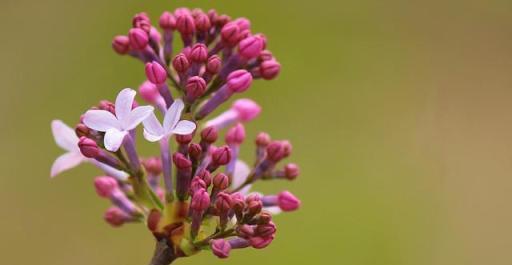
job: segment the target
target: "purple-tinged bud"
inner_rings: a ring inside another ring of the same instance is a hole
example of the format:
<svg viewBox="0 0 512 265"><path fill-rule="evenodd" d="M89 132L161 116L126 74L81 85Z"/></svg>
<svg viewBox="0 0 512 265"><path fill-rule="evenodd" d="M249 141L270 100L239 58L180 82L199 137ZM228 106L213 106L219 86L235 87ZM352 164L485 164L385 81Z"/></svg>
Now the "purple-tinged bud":
<svg viewBox="0 0 512 265"><path fill-rule="evenodd" d="M218 16L219 16L216 10L215 9L212 9L208 10L207 14L211 23L213 24L216 23Z"/></svg>
<svg viewBox="0 0 512 265"><path fill-rule="evenodd" d="M241 30L246 30L250 29L251 24L249 20L249 19L242 17L234 20L233 22L236 23Z"/></svg>
<svg viewBox="0 0 512 265"><path fill-rule="evenodd" d="M193 194L191 204L191 209L198 212L202 212L209 208L210 202L210 197L208 193L205 189L199 189Z"/></svg>
<svg viewBox="0 0 512 265"><path fill-rule="evenodd" d="M179 73L183 73L187 71L190 66L190 63L186 55L182 53L179 53L172 61L173 68Z"/></svg>
<svg viewBox="0 0 512 265"><path fill-rule="evenodd" d="M248 195L246 198L246 202L249 203L252 201L261 201L262 198L260 194L256 193L255 193Z"/></svg>
<svg viewBox="0 0 512 265"><path fill-rule="evenodd" d="M216 189L220 190L224 190L229 187L230 181L228 176L222 173L219 173L213 177L213 185Z"/></svg>
<svg viewBox="0 0 512 265"><path fill-rule="evenodd" d="M94 183L95 188L97 193L100 197L106 198L110 198L114 192L115 191L119 188L117 182L114 178L106 176L101 176L103 177L99 177L95 178Z"/></svg>
<svg viewBox="0 0 512 265"><path fill-rule="evenodd" d="M142 20L141 20L136 23L137 24L133 26L136 28L139 28L143 30L144 31L149 34L151 31L152 26L150 21Z"/></svg>
<svg viewBox="0 0 512 265"><path fill-rule="evenodd" d="M157 43L157 44L161 42L162 37L160 33L155 27L151 27L149 34L150 38L153 42Z"/></svg>
<svg viewBox="0 0 512 265"><path fill-rule="evenodd" d="M165 11L160 17L159 21L159 25L162 29L167 30L174 30L176 27L176 19L174 16L174 15L167 11Z"/></svg>
<svg viewBox="0 0 512 265"><path fill-rule="evenodd" d="M261 62L274 59L272 52L268 50L263 50L258 57L258 60Z"/></svg>
<svg viewBox="0 0 512 265"><path fill-rule="evenodd" d="M174 14L176 17L182 15L182 14L187 15L191 15L191 12L189 8L183 7L179 7L181 8L176 8L175 12L174 13Z"/></svg>
<svg viewBox="0 0 512 265"><path fill-rule="evenodd" d="M277 162L279 161L283 158L285 153L282 143L278 141L273 141L275 142L271 142L266 148L267 154L267 159L271 160L269 161Z"/></svg>
<svg viewBox="0 0 512 265"><path fill-rule="evenodd" d="M262 204L261 200L253 200L247 203L247 211L249 216L254 216L261 212L262 208L263 208L263 204Z"/></svg>
<svg viewBox="0 0 512 265"><path fill-rule="evenodd" d="M123 225L124 223L130 219L130 217L119 208L117 207L111 207L105 212L104 216L104 220L112 226L115 227L119 227Z"/></svg>
<svg viewBox="0 0 512 265"><path fill-rule="evenodd" d="M90 158L95 158L99 156L100 154L100 150L96 142L93 140L89 138L84 137L80 137L78 145L81 152L85 157Z"/></svg>
<svg viewBox="0 0 512 265"><path fill-rule="evenodd" d="M252 226L246 224L242 225L241 225L236 228L237 235L243 238L249 238L253 237L255 232L253 226Z"/></svg>
<svg viewBox="0 0 512 265"><path fill-rule="evenodd" d="M210 187L212 180L211 175L209 171L207 170L201 170L203 171L199 172L198 177L202 179L208 187L209 185Z"/></svg>
<svg viewBox="0 0 512 265"><path fill-rule="evenodd" d="M264 48L264 42L262 38L257 36L250 36L240 41L239 46L239 54L243 57L247 59L250 59L258 57L263 50Z"/></svg>
<svg viewBox="0 0 512 265"><path fill-rule="evenodd" d="M90 130L86 125L82 123L78 123L75 127L75 133L79 138L83 137L87 137L89 135L90 131Z"/></svg>
<svg viewBox="0 0 512 265"><path fill-rule="evenodd" d="M115 115L115 105L111 102L107 100L101 100L98 106L98 107L100 110L104 110L109 112Z"/></svg>
<svg viewBox="0 0 512 265"><path fill-rule="evenodd" d="M272 218L272 214L266 211L262 211L259 216L258 219L258 223L263 225L264 224L269 224L271 222Z"/></svg>
<svg viewBox="0 0 512 265"><path fill-rule="evenodd" d="M238 115L239 120L243 122L247 122L252 120L258 116L261 112L261 107L254 101L250 99L237 99L232 105L232 109L236 111Z"/></svg>
<svg viewBox="0 0 512 265"><path fill-rule="evenodd" d="M147 46L149 42L149 38L148 33L143 30L139 28L131 28L129 32L129 39L131 47L137 50L144 50Z"/></svg>
<svg viewBox="0 0 512 265"><path fill-rule="evenodd" d="M286 157L290 156L293 148L290 142L286 140L285 140L281 142L283 147L283 152L284 152L283 156Z"/></svg>
<svg viewBox="0 0 512 265"><path fill-rule="evenodd" d="M220 147L213 151L212 156L212 161L217 165L222 166L220 165L225 165L229 163L231 159L231 149L227 146L222 146L224 147Z"/></svg>
<svg viewBox="0 0 512 265"><path fill-rule="evenodd" d="M260 38L263 44L263 49L264 51L267 47L267 38L264 34L260 33L256 34L253 36Z"/></svg>
<svg viewBox="0 0 512 265"><path fill-rule="evenodd" d="M231 21L231 17L227 15L223 14L219 16L218 16L215 22L217 26L222 27Z"/></svg>
<svg viewBox="0 0 512 265"><path fill-rule="evenodd" d="M173 154L173 161L177 168L180 169L190 169L192 165L191 161L188 159L182 154L178 152Z"/></svg>
<svg viewBox="0 0 512 265"><path fill-rule="evenodd" d="M133 18L132 19L132 26L134 26L135 27L138 22L143 21L150 21L150 19L146 12L142 12L135 14Z"/></svg>
<svg viewBox="0 0 512 265"><path fill-rule="evenodd" d="M191 143L188 148L188 152L190 157L194 160L198 161L200 158L202 154L202 149L200 145L196 143Z"/></svg>
<svg viewBox="0 0 512 265"><path fill-rule="evenodd" d="M206 184L200 177L197 176L192 179L190 187L191 193L192 194L194 194L197 190L202 189L207 189L207 185Z"/></svg>
<svg viewBox="0 0 512 265"><path fill-rule="evenodd" d="M224 239L216 239L211 241L211 247L213 254L222 259L229 257L230 251L231 251L231 247L229 243Z"/></svg>
<svg viewBox="0 0 512 265"><path fill-rule="evenodd" d="M260 132L257 136L255 141L257 146L264 147L268 146L271 142L271 138L270 135L264 132Z"/></svg>
<svg viewBox="0 0 512 265"><path fill-rule="evenodd" d="M211 23L209 17L205 13L201 12L195 16L195 25L197 30L200 31L207 31L210 29L211 25Z"/></svg>
<svg viewBox="0 0 512 265"><path fill-rule="evenodd" d="M120 54L121 55L127 54L130 50L130 41L128 37L126 36L115 36L112 42L112 47L116 53Z"/></svg>
<svg viewBox="0 0 512 265"><path fill-rule="evenodd" d="M175 137L177 142L182 145L187 145L192 141L193 137L192 133L187 135L176 135Z"/></svg>
<svg viewBox="0 0 512 265"><path fill-rule="evenodd" d="M184 13L178 13L180 14L176 14L176 27L179 32L185 35L193 34L195 31L195 24L194 19L190 14Z"/></svg>
<svg viewBox="0 0 512 265"><path fill-rule="evenodd" d="M139 93L143 99L147 102L152 104L154 103L161 97L158 89L155 84L149 81L145 81L139 88Z"/></svg>
<svg viewBox="0 0 512 265"><path fill-rule="evenodd" d="M293 211L299 208L301 203L302 202L291 193L287 191L284 191L278 194L278 206L284 211Z"/></svg>
<svg viewBox="0 0 512 265"><path fill-rule="evenodd" d="M261 249L266 247L273 241L274 237L273 236L271 237L266 238L258 237L251 237L249 240L252 247L257 249Z"/></svg>
<svg viewBox="0 0 512 265"><path fill-rule="evenodd" d="M224 213L228 213L231 208L231 206L232 200L230 194L223 192L219 192L216 197L215 206L218 212L222 214Z"/></svg>
<svg viewBox="0 0 512 265"><path fill-rule="evenodd" d="M167 73L165 69L159 63L155 62L150 62L152 63L147 63L145 67L145 72L148 80L152 83L157 85L164 84L167 78Z"/></svg>
<svg viewBox="0 0 512 265"><path fill-rule="evenodd" d="M207 46L201 43L198 43L193 46L191 51L190 56L191 61L195 62L200 63L206 62L208 58L208 51Z"/></svg>
<svg viewBox="0 0 512 265"><path fill-rule="evenodd" d="M244 126L240 123L237 124L231 128L230 128L226 134L225 140L228 145L238 145L242 144L245 139L246 134Z"/></svg>
<svg viewBox="0 0 512 265"><path fill-rule="evenodd" d="M206 84L205 80L201 77L197 76L193 76L187 80L186 89L186 93L188 98L192 101L201 96L205 93L206 89Z"/></svg>
<svg viewBox="0 0 512 265"><path fill-rule="evenodd" d="M220 57L216 55L214 55L209 58L208 59L206 66L206 71L211 74L216 74L220 71L222 64Z"/></svg>
<svg viewBox="0 0 512 265"><path fill-rule="evenodd" d="M269 224L259 225L257 226L255 230L255 235L259 236L260 237L266 238L274 236L277 230L277 229L274 223L272 222L267 223Z"/></svg>
<svg viewBox="0 0 512 265"><path fill-rule="evenodd" d="M214 127L206 127L208 128L204 128L201 132L201 140L207 143L211 144L215 142L217 140L218 136L218 130Z"/></svg>
<svg viewBox="0 0 512 265"><path fill-rule="evenodd" d="M299 166L293 163L290 163L285 166L284 171L286 179L291 180L295 180L300 173L300 171Z"/></svg>
<svg viewBox="0 0 512 265"><path fill-rule="evenodd" d="M242 69L241 70L237 70L228 75L227 80L227 88L233 92L240 93L245 91L249 88L252 83L253 77L252 79L252 75L247 71Z"/></svg>
<svg viewBox="0 0 512 265"><path fill-rule="evenodd" d="M234 23L231 22L224 25L221 31L221 38L223 42L231 46L234 46L239 42L240 38L240 30L239 26Z"/></svg>
<svg viewBox="0 0 512 265"><path fill-rule="evenodd" d="M242 40L250 36L251 36L251 34L250 30L241 30L240 34L239 35L240 40Z"/></svg>
<svg viewBox="0 0 512 265"><path fill-rule="evenodd" d="M146 170L148 172L152 175L156 176L161 174L162 170L162 162L160 158L156 157L151 157L142 160L142 164Z"/></svg>
<svg viewBox="0 0 512 265"><path fill-rule="evenodd" d="M273 60L267 60L262 62L259 68L261 77L266 80L271 80L275 78L279 75L281 67L281 66L277 61L272 59Z"/></svg>

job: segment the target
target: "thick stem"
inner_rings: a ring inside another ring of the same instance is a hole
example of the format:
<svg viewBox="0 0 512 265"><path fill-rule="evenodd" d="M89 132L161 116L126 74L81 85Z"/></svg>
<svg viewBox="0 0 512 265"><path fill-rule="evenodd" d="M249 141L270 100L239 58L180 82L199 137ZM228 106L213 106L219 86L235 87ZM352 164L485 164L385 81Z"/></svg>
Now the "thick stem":
<svg viewBox="0 0 512 265"><path fill-rule="evenodd" d="M170 248L167 244L166 240L161 240L157 242L153 256L149 264L150 265L168 265L172 263L176 258L173 252L172 248Z"/></svg>

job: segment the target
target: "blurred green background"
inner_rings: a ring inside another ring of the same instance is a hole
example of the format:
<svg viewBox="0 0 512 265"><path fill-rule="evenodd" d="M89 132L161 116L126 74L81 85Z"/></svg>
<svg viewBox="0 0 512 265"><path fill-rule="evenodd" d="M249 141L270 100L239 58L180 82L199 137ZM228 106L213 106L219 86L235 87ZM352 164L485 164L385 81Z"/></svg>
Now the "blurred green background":
<svg viewBox="0 0 512 265"><path fill-rule="evenodd" d="M311 1L261 0L257 1L110 1L2 0L0 4L0 74L2 98L0 205L0 260L2 264L52 264L139 265L147 263L153 250L153 239L142 225L129 225L115 230L102 221L102 214L109 204L95 195L91 180L99 172L91 166L83 166L49 180L50 165L62 151L54 145L49 122L56 117L74 125L82 112L103 98L112 99L121 88L138 86L144 77L142 65L131 58L118 56L109 48L112 36L127 33L132 15L146 10L155 21L163 10L171 10L180 6L212 8L235 17L245 16L251 19L254 30L268 35L270 48L284 66L281 76L272 82L258 81L245 96L251 96L264 107L261 118L247 126L252 138L261 129L278 138L289 138L295 146L292 161L301 164L302 174L296 182L261 183L256 187L267 192L289 189L302 198L303 206L299 212L277 216L278 236L270 247L261 251L250 249L233 252L230 259L223 261L206 252L192 258L179 260L176 264L404 264L512 264L512 220L512 103L512 2L499 0L483 1L353 1L319 0ZM144 145L145 155L156 151L156 145ZM246 143L244 157L251 158L252 146Z"/></svg>

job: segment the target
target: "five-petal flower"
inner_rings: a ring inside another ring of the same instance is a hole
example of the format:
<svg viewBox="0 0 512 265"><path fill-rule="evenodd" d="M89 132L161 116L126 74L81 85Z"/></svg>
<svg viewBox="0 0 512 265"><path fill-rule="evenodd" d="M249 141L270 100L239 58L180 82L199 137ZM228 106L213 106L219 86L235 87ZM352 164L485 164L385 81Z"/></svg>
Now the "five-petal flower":
<svg viewBox="0 0 512 265"><path fill-rule="evenodd" d="M143 121L144 127L144 136L148 141L155 142L160 140L165 137L169 137L174 134L185 135L191 134L196 128L196 123L186 120L180 120L181 114L184 108L184 104L181 99L177 99L169 108L166 112L164 116L163 127L160 123L154 113L152 113Z"/></svg>

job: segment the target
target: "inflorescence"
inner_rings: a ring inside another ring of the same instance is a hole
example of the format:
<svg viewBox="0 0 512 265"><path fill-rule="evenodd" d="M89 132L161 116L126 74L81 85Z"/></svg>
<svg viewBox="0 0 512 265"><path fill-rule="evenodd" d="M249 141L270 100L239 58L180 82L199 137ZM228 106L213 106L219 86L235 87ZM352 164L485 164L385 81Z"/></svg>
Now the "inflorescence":
<svg viewBox="0 0 512 265"><path fill-rule="evenodd" d="M257 180L295 179L299 173L298 165L291 163L280 166L280 162L290 156L293 147L287 140L274 140L265 132L259 133L255 140L255 159L252 168L239 159L240 147L246 139L244 124L256 118L261 112L260 106L251 99L236 99L228 110L215 117L210 117L211 113L237 94L247 91L255 79L273 80L280 72L280 65L267 48L267 38L262 34L252 34L248 18L232 19L213 10L207 12L197 9L178 8L173 12L163 12L158 22L161 32L154 27L146 13L135 14L129 34L115 37L111 45L118 54L132 56L144 63L147 80L139 87L139 95L149 106L140 106L135 99L136 91L128 88L120 91L114 103L104 100L84 113L73 130L58 119L52 122L52 129L57 144L68 152L55 161L51 171L52 177L83 162L92 163L103 171L104 175L95 178L94 185L98 196L111 200L112 206L104 213L104 219L114 227L133 222L145 223L158 242L164 242L169 253L168 263L178 257L190 256L202 250L211 250L219 259L228 257L232 249L252 247L258 249L267 247L275 237L276 227L271 216L278 213L296 210L301 202L288 190L271 196L249 191ZM143 135L146 140L159 143L160 156L143 158L139 156L136 148L137 126L143 123ZM224 142L218 137L222 130L226 130ZM175 45L181 49L177 54ZM174 40L178 35L182 41Z"/></svg>

